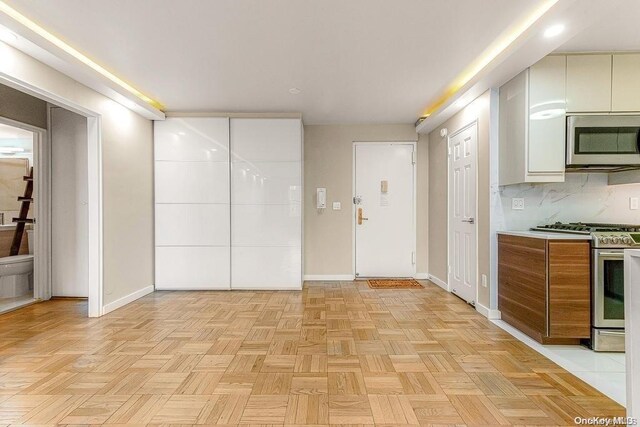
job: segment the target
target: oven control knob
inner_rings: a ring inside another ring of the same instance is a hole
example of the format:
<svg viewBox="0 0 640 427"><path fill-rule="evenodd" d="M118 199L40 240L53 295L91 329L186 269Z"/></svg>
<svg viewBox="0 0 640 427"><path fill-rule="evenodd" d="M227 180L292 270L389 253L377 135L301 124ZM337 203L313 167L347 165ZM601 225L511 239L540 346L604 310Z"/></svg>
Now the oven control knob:
<svg viewBox="0 0 640 427"><path fill-rule="evenodd" d="M614 244L618 244L622 242L621 241L620 237L616 236L614 236L611 238L611 242Z"/></svg>
<svg viewBox="0 0 640 427"><path fill-rule="evenodd" d="M600 242L603 244L608 244L610 242L610 238L606 236L604 236L600 238Z"/></svg>
<svg viewBox="0 0 640 427"><path fill-rule="evenodd" d="M629 245L633 244L634 242L632 238L628 236L625 236L622 241L624 244Z"/></svg>

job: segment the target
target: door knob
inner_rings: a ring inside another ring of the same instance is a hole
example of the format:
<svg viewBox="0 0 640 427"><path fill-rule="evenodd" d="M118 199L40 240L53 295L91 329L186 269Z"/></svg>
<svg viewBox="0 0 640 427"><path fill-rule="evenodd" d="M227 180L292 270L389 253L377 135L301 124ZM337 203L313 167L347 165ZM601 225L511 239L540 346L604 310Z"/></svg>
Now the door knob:
<svg viewBox="0 0 640 427"><path fill-rule="evenodd" d="M358 215L357 217L358 225L362 225L363 221L368 220L368 218L364 217L363 216L363 210L362 208L358 208Z"/></svg>
<svg viewBox="0 0 640 427"><path fill-rule="evenodd" d="M473 218L469 218L467 219L462 219L462 222L464 222L468 223L473 224L475 223L475 219Z"/></svg>

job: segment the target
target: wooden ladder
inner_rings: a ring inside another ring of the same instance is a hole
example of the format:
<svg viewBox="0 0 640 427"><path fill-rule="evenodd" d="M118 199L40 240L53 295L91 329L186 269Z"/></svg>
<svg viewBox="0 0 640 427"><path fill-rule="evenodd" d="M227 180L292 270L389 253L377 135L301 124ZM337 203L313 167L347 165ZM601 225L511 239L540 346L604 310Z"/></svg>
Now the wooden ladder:
<svg viewBox="0 0 640 427"><path fill-rule="evenodd" d="M18 218L13 218L12 222L17 224L14 235L10 251L10 256L19 255L21 244L22 242L26 224L29 223L33 224L35 220L27 218L30 206L33 201L32 194L33 196L33 167L31 167L28 176L24 176L23 179L26 183L24 194L22 197L18 197L18 201L22 202L22 203Z"/></svg>

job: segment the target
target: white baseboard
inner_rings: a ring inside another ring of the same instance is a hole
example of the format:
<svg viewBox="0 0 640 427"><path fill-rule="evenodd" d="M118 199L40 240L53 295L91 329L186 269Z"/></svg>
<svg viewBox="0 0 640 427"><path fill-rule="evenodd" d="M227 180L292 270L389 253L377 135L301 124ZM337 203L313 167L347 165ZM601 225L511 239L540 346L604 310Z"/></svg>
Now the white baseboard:
<svg viewBox="0 0 640 427"><path fill-rule="evenodd" d="M428 275L428 280L429 280L436 284L445 290L448 291L448 286L446 282L442 280L431 274Z"/></svg>
<svg viewBox="0 0 640 427"><path fill-rule="evenodd" d="M272 291L298 291L302 290L302 285L283 286L281 285L274 286L268 285L263 286L259 285L251 285L245 286L239 285L235 285L230 291L267 291L265 290Z"/></svg>
<svg viewBox="0 0 640 427"><path fill-rule="evenodd" d="M232 290L228 284L226 287L206 286L202 287L194 286L167 286L159 285L161 286L156 285L155 290L158 291L227 291Z"/></svg>
<svg viewBox="0 0 640 427"><path fill-rule="evenodd" d="M501 319L501 312L498 310L494 309L490 309L481 304L477 303L476 303L475 307L477 312L478 312L484 316L491 320L497 320Z"/></svg>
<svg viewBox="0 0 640 427"><path fill-rule="evenodd" d="M351 281L355 280L355 276L346 274L348 275L304 275L304 281Z"/></svg>
<svg viewBox="0 0 640 427"><path fill-rule="evenodd" d="M103 315L109 313L130 303L150 293L154 292L154 286L150 285L123 297L117 300L105 305L103 308Z"/></svg>
<svg viewBox="0 0 640 427"><path fill-rule="evenodd" d="M429 278L429 274L427 273L416 273L414 276L415 279L418 280L428 280Z"/></svg>

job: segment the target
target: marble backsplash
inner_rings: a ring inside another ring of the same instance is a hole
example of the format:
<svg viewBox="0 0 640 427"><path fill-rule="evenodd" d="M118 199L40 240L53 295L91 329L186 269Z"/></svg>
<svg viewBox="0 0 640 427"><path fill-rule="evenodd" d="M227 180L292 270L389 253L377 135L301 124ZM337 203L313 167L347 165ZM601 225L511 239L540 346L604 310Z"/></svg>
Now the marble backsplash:
<svg viewBox="0 0 640 427"><path fill-rule="evenodd" d="M640 210L630 210L629 197L640 197L640 184L636 184L609 186L607 174L591 173L571 173L566 175L565 183L533 184L523 184L501 187L493 186L491 197L494 215L493 222L496 230L525 230L537 225L558 222L591 222L640 224ZM511 198L525 198L525 210L511 210Z"/></svg>

